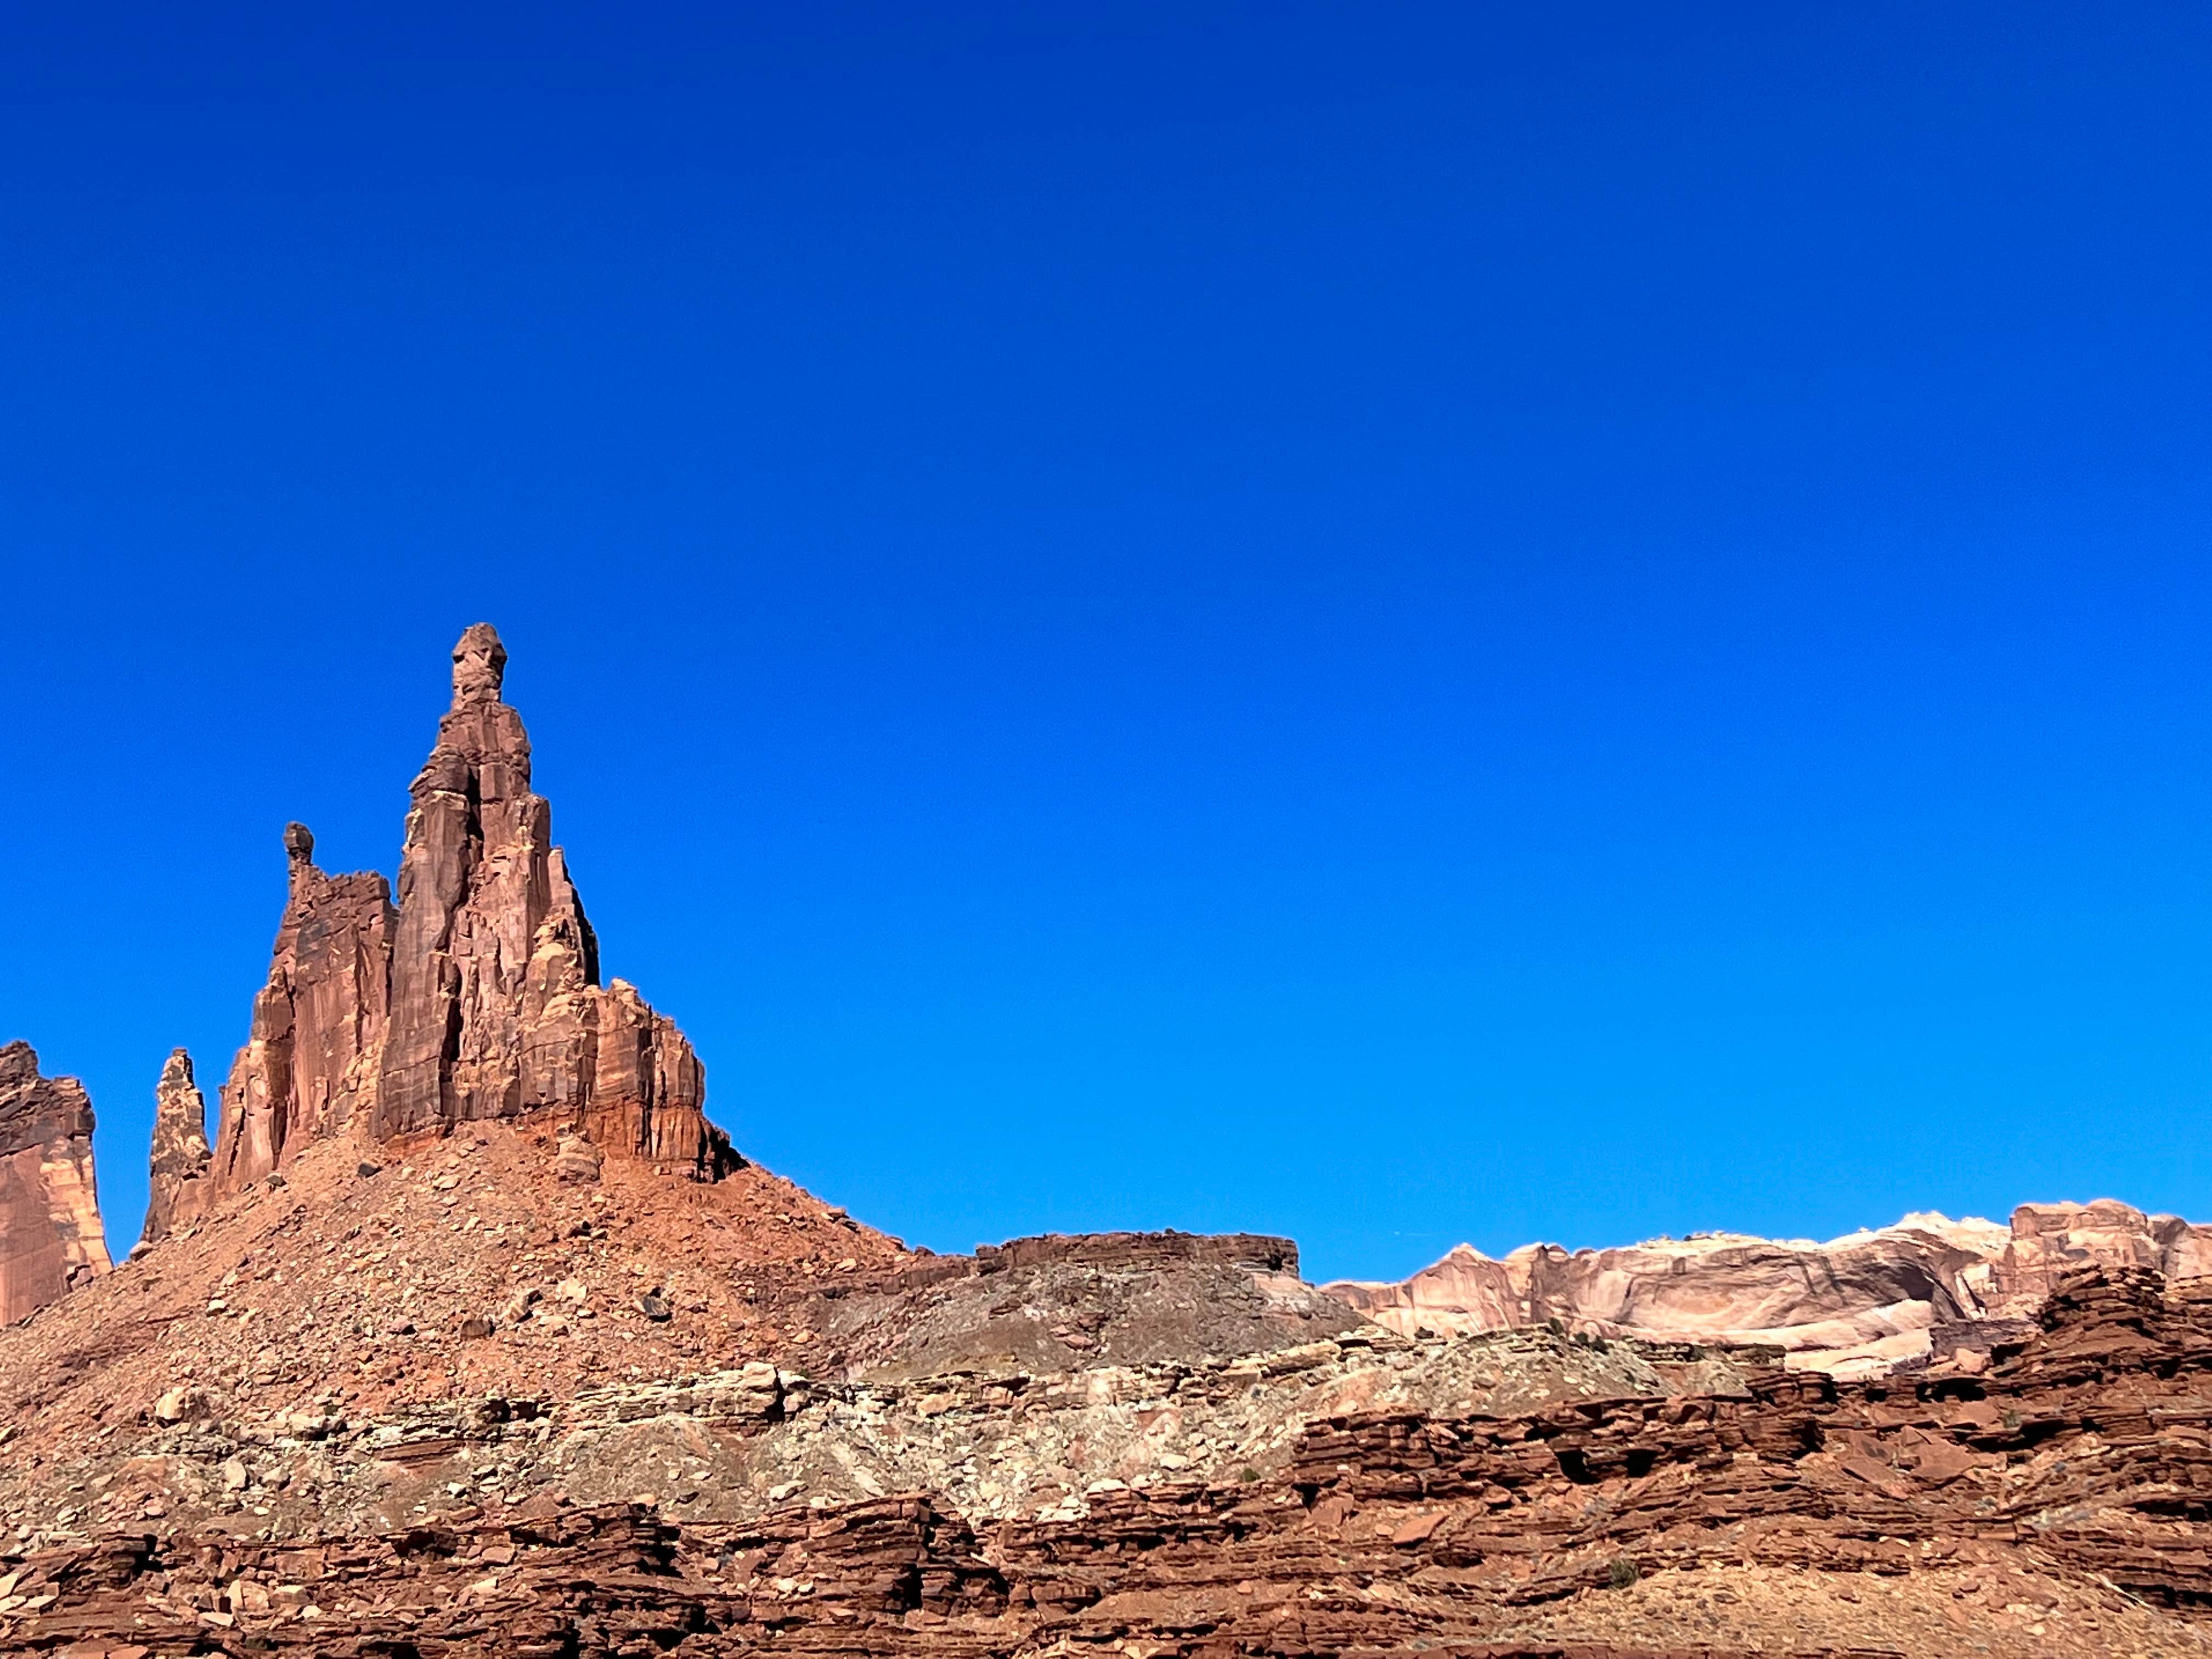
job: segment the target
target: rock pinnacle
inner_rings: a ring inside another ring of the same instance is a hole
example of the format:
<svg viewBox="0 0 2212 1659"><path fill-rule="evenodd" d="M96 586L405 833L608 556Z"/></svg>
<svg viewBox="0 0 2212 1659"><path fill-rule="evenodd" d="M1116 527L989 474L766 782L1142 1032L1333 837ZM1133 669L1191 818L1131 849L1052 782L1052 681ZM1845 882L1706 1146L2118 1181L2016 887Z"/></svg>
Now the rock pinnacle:
<svg viewBox="0 0 2212 1659"><path fill-rule="evenodd" d="M498 702L501 697L507 653L493 625L480 622L466 628L453 651L453 705L457 708L474 702Z"/></svg>

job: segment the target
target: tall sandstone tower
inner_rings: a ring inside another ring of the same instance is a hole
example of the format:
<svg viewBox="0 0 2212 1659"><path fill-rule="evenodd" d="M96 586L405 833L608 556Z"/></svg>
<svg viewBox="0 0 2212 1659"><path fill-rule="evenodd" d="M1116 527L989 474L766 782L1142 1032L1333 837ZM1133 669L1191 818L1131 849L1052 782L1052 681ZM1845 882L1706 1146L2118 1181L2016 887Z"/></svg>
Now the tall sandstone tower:
<svg viewBox="0 0 2212 1659"><path fill-rule="evenodd" d="M682 1033L620 979L600 984L597 943L551 830L550 805L531 789L531 747L519 714L501 700L506 653L494 629L481 623L466 629L453 653L453 698L428 761L411 787L395 907L381 875L327 875L313 864L313 837L297 823L285 831L290 884L267 984L256 1000L251 1032L222 1090L218 1137L196 1209L286 1165L314 1140L349 1133L376 1139L439 1133L467 1121L543 1114L555 1127L583 1134L610 1156L630 1156L702 1179L718 1179L733 1160L727 1139L703 1117L704 1071Z"/></svg>

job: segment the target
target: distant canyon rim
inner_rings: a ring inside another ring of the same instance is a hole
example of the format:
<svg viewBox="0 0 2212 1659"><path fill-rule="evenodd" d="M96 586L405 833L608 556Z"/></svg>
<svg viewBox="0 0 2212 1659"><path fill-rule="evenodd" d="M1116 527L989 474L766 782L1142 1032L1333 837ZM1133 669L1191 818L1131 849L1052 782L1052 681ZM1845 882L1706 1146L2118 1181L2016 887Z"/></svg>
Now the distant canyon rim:
<svg viewBox="0 0 2212 1659"><path fill-rule="evenodd" d="M1740 1653L2212 1653L2212 1228L2107 1200L2021 1205L2004 1224L1925 1214L1821 1243L1712 1233L1589 1251L1532 1244L1496 1260L1463 1245L1402 1282L1307 1284L1287 1238L1170 1233L1045 1236L945 1256L908 1247L756 1165L706 1114L706 1070L673 1020L611 976L558 845L493 628L474 624L453 648L452 698L410 794L397 878L322 871L307 827L283 830L288 889L269 969L220 1092L214 1137L191 1056L177 1049L157 1078L143 1237L115 1262L97 1208L91 1100L18 1040L0 1054L0 1650L112 1659L207 1653L628 1655L782 1650L1011 1656L1405 1653L1723 1659Z"/></svg>

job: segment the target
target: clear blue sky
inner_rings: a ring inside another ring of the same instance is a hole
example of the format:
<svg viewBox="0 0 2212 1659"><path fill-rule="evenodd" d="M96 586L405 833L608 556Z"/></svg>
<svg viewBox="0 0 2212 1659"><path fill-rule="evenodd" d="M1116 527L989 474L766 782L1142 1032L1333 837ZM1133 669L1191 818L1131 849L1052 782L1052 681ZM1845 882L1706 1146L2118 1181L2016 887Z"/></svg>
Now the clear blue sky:
<svg viewBox="0 0 2212 1659"><path fill-rule="evenodd" d="M745 1152L890 1231L944 1249L1036 1230L1170 1224L1293 1233L1314 1274L1400 1275L1457 1242L1598 1243L1711 1226L1822 1236L1923 1206L2002 1215L2014 1201L2104 1194L2212 1218L2212 14L2201 6L1214 6L15 8L0 30L0 486L7 811L0 815L0 1028L93 1087L111 1231L136 1235L153 1081L169 1047L188 1044L211 1094L243 1036L283 898L282 823L310 823L325 868L391 868L459 628L493 620L607 964L681 1021L708 1064L711 1109Z"/></svg>

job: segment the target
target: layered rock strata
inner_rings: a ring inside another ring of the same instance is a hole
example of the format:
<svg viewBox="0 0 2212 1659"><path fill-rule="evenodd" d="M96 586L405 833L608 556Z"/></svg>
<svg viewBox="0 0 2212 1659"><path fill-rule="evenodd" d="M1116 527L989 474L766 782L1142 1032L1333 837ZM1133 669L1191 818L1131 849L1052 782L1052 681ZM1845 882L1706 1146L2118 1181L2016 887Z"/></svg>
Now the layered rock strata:
<svg viewBox="0 0 2212 1659"><path fill-rule="evenodd" d="M210 1200L234 1194L291 1162L303 1146L359 1127L376 1139L448 1131L463 1123L543 1113L597 1147L711 1180L726 1170L732 1158L727 1141L703 1116L704 1070L678 1030L619 978L601 986L597 942L550 830L550 806L531 789L531 748L520 716L501 699L506 652L489 624L469 628L453 653L453 698L428 760L411 787L396 904L380 874L327 874L314 866L313 835L299 823L285 830L289 887L267 985L256 1000L250 1036L222 1091L221 1124L206 1186Z"/></svg>
<svg viewBox="0 0 2212 1659"><path fill-rule="evenodd" d="M212 1188L209 1176L212 1152L205 1136L206 1101L197 1085L189 1054L179 1047L167 1059L156 1087L155 1122L152 1133L148 1208L140 1243L152 1244L198 1219L206 1210Z"/></svg>
<svg viewBox="0 0 2212 1659"><path fill-rule="evenodd" d="M1915 1213L1893 1226L1820 1243L1715 1233L1572 1254L1555 1245L1524 1246L1499 1261L1463 1244L1402 1283L1340 1282L1324 1288L1365 1316L1401 1332L1468 1333L1553 1322L1588 1334L1782 1346L1804 1368L1872 1371L1990 1346L2010 1323L2031 1316L2059 1277L2091 1265L2113 1270L2152 1269L2179 1281L2212 1274L2212 1229L2102 1199L2089 1204L2026 1205L2014 1211L2009 1225Z"/></svg>
<svg viewBox="0 0 2212 1659"><path fill-rule="evenodd" d="M20 1321L111 1266L98 1206L92 1143L94 1115L86 1090L75 1078L45 1078L31 1046L19 1040L0 1047L0 1324Z"/></svg>
<svg viewBox="0 0 2212 1659"><path fill-rule="evenodd" d="M1851 1382L1766 1370L1717 1393L1620 1395L1473 1412L1405 1401L1317 1413L1238 1473L1168 1462L1155 1433L1215 1401L1303 1387L1313 1355L1127 1380L1133 1449L1154 1461L1012 1516L983 1513L943 1485L837 1497L732 1478L763 1446L806 1435L824 1443L820 1467L863 1472L931 1445L959 1473L994 1419L1009 1452L1035 1441L1038 1419L1114 1410L1117 1390L1076 1377L984 1385L966 1376L862 1402L763 1364L676 1390L615 1387L573 1401L461 1401L415 1425L350 1423L332 1412L287 1413L258 1433L179 1398L109 1494L153 1476L234 1495L231 1522L125 1526L1 1555L0 1638L12 1650L367 1656L878 1654L945 1659L1024 1653L1260 1659L1443 1652L1467 1659L1841 1659L2175 1657L2212 1647L2212 1530L2202 1495L2212 1487L2212 1302L2140 1271L2063 1280L2027 1340L2002 1349L1985 1376ZM258 1523L306 1482L380 1486L389 1496L368 1529ZM599 1466L662 1486L628 1502L562 1492Z"/></svg>
<svg viewBox="0 0 2212 1659"><path fill-rule="evenodd" d="M1173 1358L1253 1352L1299 1346L1361 1326L1356 1314L1297 1278L1297 1249L1287 1238L1252 1235L1200 1236L1170 1232L1042 1236L979 1248L973 1256L920 1256L884 1285L849 1288L826 1308L820 1326L829 1358L847 1373L876 1379L965 1370L977 1374L1160 1363Z"/></svg>

